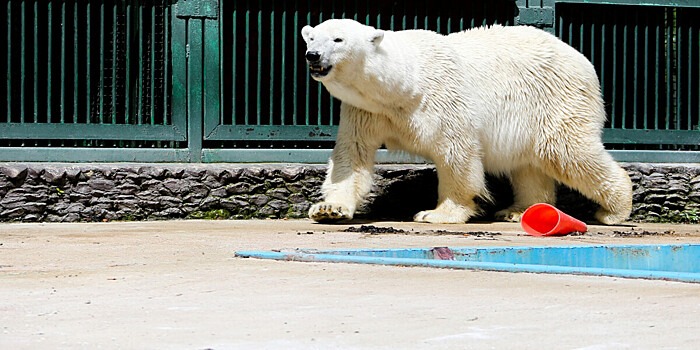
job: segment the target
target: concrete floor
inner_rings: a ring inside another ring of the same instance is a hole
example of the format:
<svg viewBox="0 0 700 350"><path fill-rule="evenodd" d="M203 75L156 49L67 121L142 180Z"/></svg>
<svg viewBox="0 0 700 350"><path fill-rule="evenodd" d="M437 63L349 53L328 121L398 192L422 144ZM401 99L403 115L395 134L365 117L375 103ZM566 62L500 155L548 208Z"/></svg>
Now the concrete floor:
<svg viewBox="0 0 700 350"><path fill-rule="evenodd" d="M331 349L413 349L694 349L700 342L700 284L601 277L489 272L340 264L286 262L233 258L235 250L347 247L407 247L627 243L700 243L700 226L667 225L634 227L634 231L673 232L669 235L640 237L615 237L612 230L632 232L630 227L591 227L591 233L581 236L542 238L525 236L516 224L437 225L387 222L370 223L409 230L409 234L370 234L337 232L352 225L321 225L302 220L276 221L178 221L84 224L0 224L0 349ZM429 232L440 229L455 231L489 231L503 233L490 239L457 234L440 236Z"/></svg>

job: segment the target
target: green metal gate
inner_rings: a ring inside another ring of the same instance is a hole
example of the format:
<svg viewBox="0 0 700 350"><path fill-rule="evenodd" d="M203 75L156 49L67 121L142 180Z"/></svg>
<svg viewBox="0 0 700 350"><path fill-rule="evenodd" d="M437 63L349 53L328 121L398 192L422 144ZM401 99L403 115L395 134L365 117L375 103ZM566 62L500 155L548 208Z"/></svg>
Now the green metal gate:
<svg viewBox="0 0 700 350"><path fill-rule="evenodd" d="M138 160L143 152L134 149L172 149L186 146L187 115L181 110L173 109L173 58L171 52L171 4L164 0L140 1L11 1L0 2L0 28L0 45L7 48L0 61L4 83L0 88L3 104L0 114L0 149L9 160L59 160L72 158L69 152L94 155L92 159L108 158L115 150L128 150L119 153L122 160Z"/></svg>
<svg viewBox="0 0 700 350"><path fill-rule="evenodd" d="M489 0L436 3L425 0L410 2L389 1L253 0L228 1L208 0L115 0L92 2L85 0L0 0L0 27L0 46L8 48L0 57L0 77L6 78L0 92L0 161L23 161L262 162L266 161L325 162L332 147L339 113L339 102L331 98L321 85L309 78L303 55L305 46L299 35L300 27L332 18L351 18L385 29L423 28L446 33L494 23L535 25L555 34L585 54L595 65L601 80L609 118L603 139L618 159L632 161L700 161L700 25L692 20L700 16L700 0L638 1L552 0ZM380 161L412 161L381 153Z"/></svg>

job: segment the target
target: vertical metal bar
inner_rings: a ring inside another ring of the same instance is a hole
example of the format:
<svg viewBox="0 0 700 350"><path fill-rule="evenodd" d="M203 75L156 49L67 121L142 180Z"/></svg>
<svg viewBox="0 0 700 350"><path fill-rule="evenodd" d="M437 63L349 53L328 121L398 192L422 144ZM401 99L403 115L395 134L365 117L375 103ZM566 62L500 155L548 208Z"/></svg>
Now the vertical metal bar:
<svg viewBox="0 0 700 350"><path fill-rule="evenodd" d="M365 17L364 24L368 25L372 24L370 22L370 2L369 0L365 2L366 13ZM320 13L319 14L320 16Z"/></svg>
<svg viewBox="0 0 700 350"><path fill-rule="evenodd" d="M65 74L66 70L66 3L62 1L61 6L61 47L60 60L61 74L60 83L61 95L60 112L61 124L64 124L66 121L66 107L65 109L67 103L66 98L66 78Z"/></svg>
<svg viewBox="0 0 700 350"><path fill-rule="evenodd" d="M591 62L595 68L597 62L595 54L596 42L596 34L595 28L596 30L596 24L594 20L591 24L590 29L591 36L590 49L590 56ZM603 42L601 39L601 43Z"/></svg>
<svg viewBox="0 0 700 350"><path fill-rule="evenodd" d="M238 13L237 2L233 2L232 25L232 49L231 53L232 67L231 71L232 77L231 92L232 90L232 124L236 124L237 102L237 89L238 83L237 74L238 40L238 36L237 23Z"/></svg>
<svg viewBox="0 0 700 350"><path fill-rule="evenodd" d="M6 75L7 73L6 84L6 120L8 123L11 119L12 111L12 53L13 44L12 39L12 20L13 16L12 11L12 2L8 1L7 4L7 67ZM45 84L48 86L49 84ZM49 41L50 43L50 36ZM50 9L50 3L49 6ZM50 66L50 60L49 63Z"/></svg>
<svg viewBox="0 0 700 350"><path fill-rule="evenodd" d="M358 0L354 0L354 7L355 11L354 12L353 19L356 21L358 21L358 13L359 11Z"/></svg>
<svg viewBox="0 0 700 350"><path fill-rule="evenodd" d="M245 63L244 68L244 101L245 107L244 112L246 113L245 118L245 125L249 125L250 103L249 93L250 89L250 22L250 5L249 1L246 1L245 20L245 50L244 59Z"/></svg>
<svg viewBox="0 0 700 350"><path fill-rule="evenodd" d="M138 7L138 46L138 71L137 86L138 84L137 93L137 124L143 124L144 120L143 116L144 110L143 102L144 96L143 86L145 82L144 79L144 56L143 52L144 46L144 23L143 4L139 2Z"/></svg>
<svg viewBox="0 0 700 350"><path fill-rule="evenodd" d="M46 121L51 123L51 109L53 106L53 45L53 1L50 1L46 6L47 20L48 24L47 25L48 31L47 35L48 41L46 51Z"/></svg>
<svg viewBox="0 0 700 350"><path fill-rule="evenodd" d="M25 92L26 76L25 65L26 43L25 33L26 33L25 26L26 28L26 15L25 2L21 0L20 5L21 14L20 23L20 50L21 54L20 59L20 117L21 124L22 123L26 122L25 107Z"/></svg>
<svg viewBox="0 0 700 350"><path fill-rule="evenodd" d="M74 80L73 89L73 122L77 124L79 120L78 116L80 112L79 109L79 82L80 84L79 76L84 76L81 74L79 74L79 49L80 45L79 36L78 9L79 4L75 3L73 5L73 22L74 40L73 47L74 45L73 58L73 76Z"/></svg>
<svg viewBox="0 0 700 350"><path fill-rule="evenodd" d="M189 88L188 84L189 74L187 49L189 40L188 35L188 21L174 15L173 11L169 11L169 18L171 22L172 40L171 46L172 72L172 97L171 101L172 111L172 121L176 128L187 131L182 133L185 138L190 161L201 154L200 144L201 135L193 140L191 130L197 127L198 122L189 117Z"/></svg>
<svg viewBox="0 0 700 350"><path fill-rule="evenodd" d="M633 114L632 112L633 129L636 129L636 123L639 117L638 112L638 99L637 97L639 93L638 88L638 79L639 65L638 67L639 46L638 41L639 43L638 22L639 24L638 12L635 12L634 33L634 46L633 57L634 61L633 72L633 90L632 94L633 100Z"/></svg>
<svg viewBox="0 0 700 350"><path fill-rule="evenodd" d="M131 0L127 0L125 6L126 28L125 57L125 65L126 73L124 98L125 108L125 114L124 118L126 124L130 124L134 122L132 112L131 71L131 54L132 28L132 4ZM135 124L139 124L138 119Z"/></svg>
<svg viewBox="0 0 700 350"><path fill-rule="evenodd" d="M85 44L86 48L86 71L84 76L86 80L86 88L85 92L86 104L86 123L90 123L92 115L91 108L92 101L91 97L92 93L91 82L90 75L91 77L91 53L90 48L92 43L91 40L91 9L90 2L86 2L86 35L85 33L86 40Z"/></svg>
<svg viewBox="0 0 700 350"><path fill-rule="evenodd" d="M287 51L286 43L287 41L286 35L287 29L287 2L284 2L282 11L281 16L281 61L280 90L281 88L280 95L281 95L280 102L280 118L281 122L280 125L285 125L286 107L286 83L285 79L286 75L286 64L285 59ZM294 27L295 29L298 27Z"/></svg>
<svg viewBox="0 0 700 350"><path fill-rule="evenodd" d="M661 64L660 60L661 42L660 25L657 20L655 28L655 64L654 87L655 107L654 130L659 129L660 106L661 100L660 92L659 87L662 82L660 80L660 68Z"/></svg>
<svg viewBox="0 0 700 350"><path fill-rule="evenodd" d="M155 102L156 104L155 95L155 77L156 71L155 67L156 63L155 57L156 43L157 38L156 35L156 25L155 27L156 19L156 8L155 4L151 4L151 39L150 37L151 45L149 55L151 59L150 62L150 125L155 125Z"/></svg>
<svg viewBox="0 0 700 350"><path fill-rule="evenodd" d="M617 103L617 50L617 22L614 21L612 31L613 43L612 48L613 52L612 54L613 58L612 63L612 100L611 123L611 127L615 128Z"/></svg>
<svg viewBox="0 0 700 350"><path fill-rule="evenodd" d="M628 68L627 61L628 49L627 51L628 41L628 23L626 20L623 25L623 47L622 76L622 110L620 118L621 120L621 128L624 129L626 128L625 124L627 117L627 97L628 91L627 72Z"/></svg>
<svg viewBox="0 0 700 350"><path fill-rule="evenodd" d="M299 84L298 86L299 47L300 43L299 38L300 35L298 30L295 30L294 33L293 56L293 61L292 92L293 90L292 99L292 125L297 125L298 111L298 99L297 97ZM298 1L295 0L294 6L293 25L294 28L299 28L300 26L299 20Z"/></svg>
<svg viewBox="0 0 700 350"><path fill-rule="evenodd" d="M564 23L563 16L559 16L558 19L558 23L555 28L556 34L558 37L559 39L563 41L563 27Z"/></svg>
<svg viewBox="0 0 700 350"><path fill-rule="evenodd" d="M163 53L164 70L163 79L163 125L172 125L171 117L169 112L170 100L170 70L172 59L168 54L170 52L169 48L171 47L171 39L170 35L171 31L170 16L170 5L164 2L163 11L164 31L165 39ZM127 66L130 64L127 60Z"/></svg>
<svg viewBox="0 0 700 350"><path fill-rule="evenodd" d="M647 18L645 18L644 37L644 77L643 75L644 83L643 112L643 127L646 131L648 128L648 121L649 117L648 104L648 95L650 94L645 92L647 88L649 88L648 78L649 66L649 22Z"/></svg>
<svg viewBox="0 0 700 350"><path fill-rule="evenodd" d="M111 82L111 124L116 124L117 120L117 95L118 95L116 82L118 78L117 72L118 62L117 64L118 44L118 4L116 1L112 7L112 19L113 17L111 32L112 30L112 46L111 44L112 56L111 69L112 73Z"/></svg>
<svg viewBox="0 0 700 350"><path fill-rule="evenodd" d="M666 68L665 72L666 82L666 108L665 129L670 129L670 121L672 117L672 79L671 64L672 56L673 34L672 36L673 25L668 23L673 20L670 18L673 13L671 9L666 10L666 23L665 27L666 37L666 56L665 60Z"/></svg>
<svg viewBox="0 0 700 350"><path fill-rule="evenodd" d="M427 30L431 29L429 27L429 17L428 10L429 4L427 3L426 2L425 13L423 20L423 29Z"/></svg>
<svg viewBox="0 0 700 350"><path fill-rule="evenodd" d="M606 34L606 23L604 18L601 24L601 57L600 61L601 79L600 77L601 83L601 94L605 97L605 92L607 85L605 77L606 77L606 70L607 62L605 58L606 57L605 50L606 44L605 46Z"/></svg>
<svg viewBox="0 0 700 350"><path fill-rule="evenodd" d="M322 101L322 89L321 84L316 84L316 99L317 103L316 110L316 125L321 125ZM367 12L365 24L371 25L370 20L369 2L367 2ZM322 23L324 18L323 15L323 10L319 8L319 23Z"/></svg>
<svg viewBox="0 0 700 350"><path fill-rule="evenodd" d="M188 115L190 119L188 126L188 138L193 159L201 162L203 139L203 119L205 110L204 97L204 35L205 31L204 26L204 20L198 19L189 19L186 26L187 30L187 44L190 48L187 63L187 99Z"/></svg>
<svg viewBox="0 0 700 350"><path fill-rule="evenodd" d="M308 74L305 74L305 87L306 91L305 98L305 124L303 125L310 125L310 115L309 117L310 111L310 74L306 73ZM311 15L310 11L307 11L306 15L307 23L310 24L311 22ZM309 9L311 8L310 3L310 1L308 1L309 5Z"/></svg>
<svg viewBox="0 0 700 350"><path fill-rule="evenodd" d="M688 49L687 72L687 98L686 102L687 110L687 130L692 130L692 107L693 103L692 96L692 86L693 78L692 73L693 49L694 43L692 27L689 23L688 26L688 41L689 45L687 45ZM698 100L694 103L697 104Z"/></svg>
<svg viewBox="0 0 700 350"><path fill-rule="evenodd" d="M34 118L33 122L38 124L38 102L39 98L38 93L38 86L37 82L39 77L38 70L39 68L38 63L39 57L38 59L39 44L38 46L39 39L38 34L39 30L38 19L39 12L38 7L38 1L35 1L33 8L34 23L33 36L33 83L33 112Z"/></svg>
<svg viewBox="0 0 700 350"><path fill-rule="evenodd" d="M203 130L200 123L200 133L198 137L201 141L208 139L210 134L218 125L218 121L221 114L221 101L219 98L219 92L221 77L218 73L221 65L220 56L221 46L218 40L218 36L220 32L220 22L216 20L202 20L201 43L201 63L200 68L202 72L201 87L202 91L201 95L202 99L201 116L204 128Z"/></svg>
<svg viewBox="0 0 700 350"><path fill-rule="evenodd" d="M271 3L270 20L270 68L269 105L269 112L270 116L269 120L269 124L273 126L275 93L274 92L276 67L275 66L275 7L276 3Z"/></svg>
<svg viewBox="0 0 700 350"><path fill-rule="evenodd" d="M579 34L579 51L582 53L586 52L585 51L584 32L584 22L582 19L578 26Z"/></svg>
<svg viewBox="0 0 700 350"><path fill-rule="evenodd" d="M261 89L262 81L262 62L263 58L262 51L262 37L263 33L262 22L262 0L258 0L257 25L257 54L256 89L256 125L261 125L262 103Z"/></svg>
<svg viewBox="0 0 700 350"><path fill-rule="evenodd" d="M225 124L224 116L225 110L223 107L225 105L224 84L225 80L224 75L225 70L224 57L225 48L223 47L224 39L224 31L226 27L226 17L222 8L219 18L220 29L219 32L218 41L222 47L219 51L219 62L221 63L219 67L219 73L221 77L220 81L219 92L220 93L219 100L222 105L218 119L219 126ZM232 90L232 102L235 101L235 79L233 79ZM234 50L230 56L235 57L235 45L233 45ZM232 109L231 115L235 116L235 109ZM235 117L232 117L232 124L235 124ZM235 3L232 4L234 13L235 11ZM209 132L205 124L205 132ZM235 71L235 64L232 68L232 71ZM235 28L233 30L235 33Z"/></svg>
<svg viewBox="0 0 700 350"><path fill-rule="evenodd" d="M676 95L675 102L676 106L675 121L675 130L680 130L681 128L682 101L681 97L682 91L682 74L683 56L682 52L683 47L682 42L683 37L682 36L683 31L677 25L677 11L674 17L674 27L676 30L676 48L677 52L676 59Z"/></svg>
<svg viewBox="0 0 700 350"><path fill-rule="evenodd" d="M105 6L104 2L100 2L100 54L99 63L100 67L99 90L99 117L98 121L101 125L104 120L104 92L105 78L104 73L105 69L104 65L105 49Z"/></svg>

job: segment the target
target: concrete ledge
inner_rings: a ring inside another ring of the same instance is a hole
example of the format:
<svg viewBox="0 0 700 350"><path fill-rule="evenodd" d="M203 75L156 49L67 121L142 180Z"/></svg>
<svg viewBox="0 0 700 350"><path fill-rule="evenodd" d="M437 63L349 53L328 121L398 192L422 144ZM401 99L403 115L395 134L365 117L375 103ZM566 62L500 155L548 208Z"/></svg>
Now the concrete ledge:
<svg viewBox="0 0 700 350"><path fill-rule="evenodd" d="M305 217L309 206L320 198L319 189L325 175L325 166L292 164L74 164L38 163L0 163L0 221L37 221L60 222L202 218L212 219L295 218ZM630 220L640 222L675 222L700 223L700 166L693 164L662 164L628 163L623 165L634 181L634 209ZM437 179L434 167L430 165L381 165L376 168L376 185L358 218L371 219L409 220L418 211L433 207L437 199ZM577 193L560 187L557 206L583 220L591 220L597 206ZM507 180L489 177L489 185L496 200L494 204L481 203L486 214L480 219L490 220L493 212L510 204L512 194Z"/></svg>

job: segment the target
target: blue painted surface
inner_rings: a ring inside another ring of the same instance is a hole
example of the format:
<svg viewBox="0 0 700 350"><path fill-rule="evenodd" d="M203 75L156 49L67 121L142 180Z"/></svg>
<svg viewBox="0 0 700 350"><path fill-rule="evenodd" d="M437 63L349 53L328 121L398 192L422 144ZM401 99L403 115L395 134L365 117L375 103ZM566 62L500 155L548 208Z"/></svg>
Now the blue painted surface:
<svg viewBox="0 0 700 350"><path fill-rule="evenodd" d="M389 249L306 250L302 249L291 251L244 251L236 252L236 256L280 260L337 262L434 267L519 272L599 275L634 278L661 279L700 283L700 244L682 244L680 245L623 245L589 246L527 247L449 248Z"/></svg>

